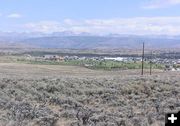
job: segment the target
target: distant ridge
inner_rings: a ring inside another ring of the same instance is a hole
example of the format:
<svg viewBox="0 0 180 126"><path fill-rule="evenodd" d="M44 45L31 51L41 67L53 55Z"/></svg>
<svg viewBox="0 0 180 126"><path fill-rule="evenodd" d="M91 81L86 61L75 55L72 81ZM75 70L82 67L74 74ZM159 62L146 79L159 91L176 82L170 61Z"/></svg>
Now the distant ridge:
<svg viewBox="0 0 180 126"><path fill-rule="evenodd" d="M104 35L104 36L88 34L89 33L76 34L72 32L58 32L50 34L38 33L0 33L0 45L7 46L16 46L20 45L26 47L51 48L64 48L85 49L104 49L125 48L136 49L142 46L142 42L146 42L146 47L151 48L180 48L180 36L164 36L166 35L158 36L149 36L151 35L146 36L140 35L142 36L134 35L122 35L116 34Z"/></svg>

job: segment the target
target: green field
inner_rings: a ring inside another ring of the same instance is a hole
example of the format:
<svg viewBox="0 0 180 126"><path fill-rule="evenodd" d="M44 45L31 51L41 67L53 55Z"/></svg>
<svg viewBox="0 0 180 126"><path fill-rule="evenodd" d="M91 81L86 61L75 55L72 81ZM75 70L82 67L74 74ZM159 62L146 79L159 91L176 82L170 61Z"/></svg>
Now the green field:
<svg viewBox="0 0 180 126"><path fill-rule="evenodd" d="M21 63L35 64L52 65L71 65L86 67L90 69L96 69L94 70L98 69L109 70L115 70L122 69L120 70L133 69L141 69L142 64L140 63L142 62L122 62L118 61L102 60L101 61L89 59L83 60L74 60L58 61L50 61L48 60L44 61L46 60L41 61L33 60L28 60L21 58L22 59L17 59L18 62ZM164 67L164 65L160 64L152 64L152 68L155 69L163 69ZM144 62L144 67L145 69L149 69L150 65L149 62Z"/></svg>

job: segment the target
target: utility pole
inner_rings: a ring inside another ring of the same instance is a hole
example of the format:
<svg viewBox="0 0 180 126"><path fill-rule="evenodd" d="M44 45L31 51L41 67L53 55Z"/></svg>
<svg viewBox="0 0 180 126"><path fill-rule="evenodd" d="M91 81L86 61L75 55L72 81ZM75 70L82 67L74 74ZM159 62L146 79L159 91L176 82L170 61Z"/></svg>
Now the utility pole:
<svg viewBox="0 0 180 126"><path fill-rule="evenodd" d="M145 46L143 41L143 45L142 58L142 68L141 75L144 75L144 46Z"/></svg>
<svg viewBox="0 0 180 126"><path fill-rule="evenodd" d="M152 75L152 52L151 50L150 59L150 75Z"/></svg>

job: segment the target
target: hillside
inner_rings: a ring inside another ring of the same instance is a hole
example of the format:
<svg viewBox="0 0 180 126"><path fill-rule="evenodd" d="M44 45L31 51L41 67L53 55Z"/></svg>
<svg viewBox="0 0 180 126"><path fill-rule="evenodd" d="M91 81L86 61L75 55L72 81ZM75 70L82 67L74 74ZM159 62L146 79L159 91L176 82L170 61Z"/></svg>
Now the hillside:
<svg viewBox="0 0 180 126"><path fill-rule="evenodd" d="M179 73L175 72L166 72L153 70L153 76L148 76L148 71L145 72L145 76L140 76L140 71L133 70L129 71L96 71L74 66L65 66L43 65L20 64L14 63L0 63L1 74L0 81L0 124L10 126L56 126L106 126L104 125L113 126L160 126L164 125L164 121L165 113L172 111L176 111L180 109L179 101L180 93L180 82Z"/></svg>
<svg viewBox="0 0 180 126"><path fill-rule="evenodd" d="M46 37L32 38L23 40L23 44L24 43L31 45L34 45L39 47L48 48L74 48L78 49L89 48L100 48L98 49L105 48L111 48L109 49L116 48L140 48L142 44L142 42L146 42L147 46L150 48L180 48L180 40L178 39L160 38L148 38L136 36L122 37L117 37L99 36L65 36L57 37L59 36L54 36L52 37Z"/></svg>
<svg viewBox="0 0 180 126"><path fill-rule="evenodd" d="M80 35L70 34L62 34L58 33L50 34L33 33L25 34L21 33L21 34L16 33L16 34L10 33L12 34L7 34L3 33L5 34L0 34L0 45L3 46L10 46L15 47L19 45L27 47L51 48L60 48L89 49L108 49L123 48L127 48L134 49L141 48L142 44L142 42L146 42L146 47L151 48L180 48L180 38L177 36L171 37L173 36L145 36L125 35L108 35L104 36L92 35L84 34L86 35L78 34Z"/></svg>

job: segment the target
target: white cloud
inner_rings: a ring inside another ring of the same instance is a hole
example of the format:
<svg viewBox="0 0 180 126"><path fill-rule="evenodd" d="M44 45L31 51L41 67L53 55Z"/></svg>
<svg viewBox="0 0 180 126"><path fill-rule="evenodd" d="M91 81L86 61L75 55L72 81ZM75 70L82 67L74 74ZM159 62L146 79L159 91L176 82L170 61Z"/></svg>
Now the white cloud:
<svg viewBox="0 0 180 126"><path fill-rule="evenodd" d="M180 0L151 0L151 1L146 4L148 5L143 6L143 8L148 9L152 9L165 8L176 5L180 4Z"/></svg>
<svg viewBox="0 0 180 126"><path fill-rule="evenodd" d="M11 18L21 18L22 16L22 15L17 13L14 13L10 14L6 17Z"/></svg>
<svg viewBox="0 0 180 126"><path fill-rule="evenodd" d="M78 23L80 22L70 19L66 19L62 22L66 25L70 25L68 26L73 25L82 25Z"/></svg>
<svg viewBox="0 0 180 126"><path fill-rule="evenodd" d="M28 23L23 25L23 29L24 28L31 31L36 32L48 32L61 31L66 30L62 28L64 27L61 27L60 23L55 21L40 21L42 22L34 23Z"/></svg>
<svg viewBox="0 0 180 126"><path fill-rule="evenodd" d="M106 20L104 19L81 20L73 20L69 19L62 22L50 21L46 21L35 23L30 23L23 25L23 29L24 28L30 31L47 32L69 31L76 32L74 33L88 32L94 34L107 34L111 33L118 34L129 34L148 35L152 35L150 34L159 35L180 35L180 17L139 17L135 18L129 18L109 19Z"/></svg>

